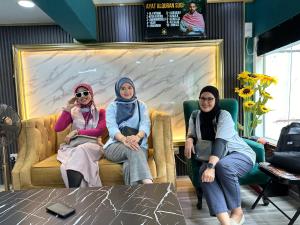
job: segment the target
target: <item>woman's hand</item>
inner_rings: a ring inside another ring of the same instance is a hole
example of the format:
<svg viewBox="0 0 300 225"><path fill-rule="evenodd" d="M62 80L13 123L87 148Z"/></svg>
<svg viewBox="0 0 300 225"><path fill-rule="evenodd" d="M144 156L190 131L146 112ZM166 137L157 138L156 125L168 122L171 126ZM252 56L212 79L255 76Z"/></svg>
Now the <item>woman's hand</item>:
<svg viewBox="0 0 300 225"><path fill-rule="evenodd" d="M103 147L103 145L104 145L102 141L102 137L101 136L97 138L97 142L99 146Z"/></svg>
<svg viewBox="0 0 300 225"><path fill-rule="evenodd" d="M193 140L192 138L188 138L185 143L185 149L184 153L187 158L190 159L191 157L191 153L192 151L195 155L194 145L193 144Z"/></svg>
<svg viewBox="0 0 300 225"><path fill-rule="evenodd" d="M76 97L74 97L70 99L67 104L66 109L69 111L71 111L72 108L77 105L76 101Z"/></svg>
<svg viewBox="0 0 300 225"><path fill-rule="evenodd" d="M5 117L3 120L4 124L8 125L12 125L12 123L13 123L11 118L9 117Z"/></svg>
<svg viewBox="0 0 300 225"><path fill-rule="evenodd" d="M126 137L122 140L122 142L123 144L128 147L132 150L137 151L141 148L140 147L138 143L138 142L135 141L134 138L133 138L130 136Z"/></svg>
<svg viewBox="0 0 300 225"><path fill-rule="evenodd" d="M136 135L130 135L132 136L127 136L127 140L130 142L138 143L140 141L140 137Z"/></svg>
<svg viewBox="0 0 300 225"><path fill-rule="evenodd" d="M65 138L65 143L68 144L69 144L72 137L77 135L78 133L78 131L76 130L74 130L70 132Z"/></svg>
<svg viewBox="0 0 300 225"><path fill-rule="evenodd" d="M126 146L132 150L138 151L140 148L140 147L138 143L139 140L134 136L136 135L128 136L127 137L123 135L120 132L116 134L115 137L116 140L123 143Z"/></svg>
<svg viewBox="0 0 300 225"><path fill-rule="evenodd" d="M209 183L214 181L215 177L215 169L213 168L207 168L203 173L201 178L202 182L207 182Z"/></svg>

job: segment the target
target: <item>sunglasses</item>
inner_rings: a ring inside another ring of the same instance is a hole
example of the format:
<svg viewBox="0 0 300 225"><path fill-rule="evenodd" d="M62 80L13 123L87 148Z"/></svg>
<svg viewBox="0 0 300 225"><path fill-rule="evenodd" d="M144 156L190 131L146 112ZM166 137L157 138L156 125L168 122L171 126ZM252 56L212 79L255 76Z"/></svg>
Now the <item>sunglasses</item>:
<svg viewBox="0 0 300 225"><path fill-rule="evenodd" d="M79 92L75 93L75 95L78 99L79 98L83 96L88 96L89 95L89 91L82 91L84 92Z"/></svg>
<svg viewBox="0 0 300 225"><path fill-rule="evenodd" d="M208 98L203 97L198 98L202 101L206 101L210 102L214 100L216 98L210 97L206 97Z"/></svg>

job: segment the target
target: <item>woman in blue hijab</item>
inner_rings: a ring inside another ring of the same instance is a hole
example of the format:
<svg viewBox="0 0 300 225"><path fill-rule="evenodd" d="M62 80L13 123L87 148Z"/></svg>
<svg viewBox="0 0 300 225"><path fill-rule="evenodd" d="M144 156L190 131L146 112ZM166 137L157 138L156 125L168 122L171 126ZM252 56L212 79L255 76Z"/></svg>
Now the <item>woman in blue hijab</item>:
<svg viewBox="0 0 300 225"><path fill-rule="evenodd" d="M137 99L134 83L130 78L123 77L117 81L115 85L115 89L116 99L108 105L106 113L106 122L109 133L109 139L104 147L104 153L106 158L114 162L123 163L123 171L124 183L127 185L132 185L140 183L152 183L152 178L147 161L147 151L148 147L147 140L150 133L150 122L148 110L145 104Z"/></svg>

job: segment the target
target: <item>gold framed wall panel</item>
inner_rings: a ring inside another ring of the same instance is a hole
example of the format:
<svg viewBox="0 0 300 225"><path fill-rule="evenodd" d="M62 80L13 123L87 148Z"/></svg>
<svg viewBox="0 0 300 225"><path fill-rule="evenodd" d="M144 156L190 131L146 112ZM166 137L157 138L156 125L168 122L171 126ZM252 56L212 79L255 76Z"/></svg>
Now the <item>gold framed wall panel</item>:
<svg viewBox="0 0 300 225"><path fill-rule="evenodd" d="M210 40L208 41L133 43L111 43L87 45L70 44L62 45L14 45L14 59L18 108L22 119L29 119L59 112L72 95L72 90L75 85L81 82L86 82L92 84L95 94L95 98L97 105L105 108L109 102L114 100L114 83L120 76L127 75L134 80L139 99L147 103L148 107L168 112L172 115L172 122L174 139L184 139L184 124L182 102L188 99L197 99L200 89L204 86L210 84L215 85L219 88L221 96L223 96L223 49L222 40Z"/></svg>

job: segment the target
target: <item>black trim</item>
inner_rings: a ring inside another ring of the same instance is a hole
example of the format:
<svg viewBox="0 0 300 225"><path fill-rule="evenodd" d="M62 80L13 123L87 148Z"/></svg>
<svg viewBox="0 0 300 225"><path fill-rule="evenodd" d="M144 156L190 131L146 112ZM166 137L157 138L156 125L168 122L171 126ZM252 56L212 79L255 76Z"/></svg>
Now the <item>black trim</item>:
<svg viewBox="0 0 300 225"><path fill-rule="evenodd" d="M257 46L257 55L259 56L279 48L297 41L300 40L300 31L299 27L300 21L300 14L299 14L294 17L284 22L272 29L258 36L259 40Z"/></svg>

